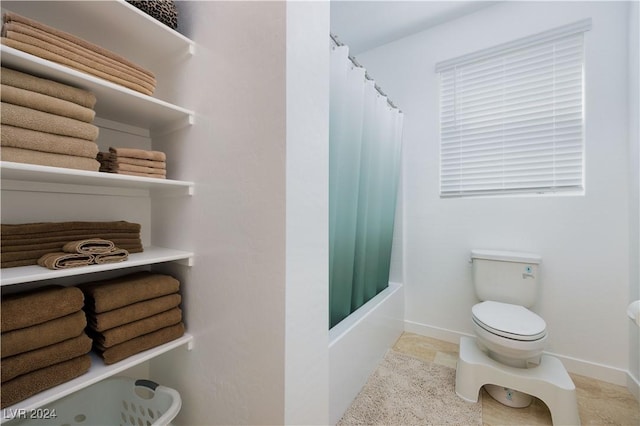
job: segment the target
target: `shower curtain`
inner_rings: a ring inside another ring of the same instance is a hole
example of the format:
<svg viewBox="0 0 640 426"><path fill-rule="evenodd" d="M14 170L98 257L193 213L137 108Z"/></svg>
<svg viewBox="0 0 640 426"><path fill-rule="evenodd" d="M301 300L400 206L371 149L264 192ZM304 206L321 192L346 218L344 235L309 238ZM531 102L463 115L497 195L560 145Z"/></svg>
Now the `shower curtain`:
<svg viewBox="0 0 640 426"><path fill-rule="evenodd" d="M388 286L397 189L399 177L403 114L380 93L373 81L367 78L365 69L354 64L349 58L347 46L332 46L331 57L330 98L329 197L329 292L330 328L335 325Z"/></svg>

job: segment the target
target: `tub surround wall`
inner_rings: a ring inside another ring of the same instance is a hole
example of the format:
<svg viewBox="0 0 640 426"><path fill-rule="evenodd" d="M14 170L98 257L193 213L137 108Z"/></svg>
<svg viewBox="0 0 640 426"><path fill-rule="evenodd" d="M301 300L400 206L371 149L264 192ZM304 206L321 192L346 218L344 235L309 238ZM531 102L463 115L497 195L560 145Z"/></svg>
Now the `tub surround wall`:
<svg viewBox="0 0 640 426"><path fill-rule="evenodd" d="M353 401L386 353L394 344L403 332L404 306L404 296L402 284L391 282L388 287L331 329L329 333L329 418L330 424L336 424Z"/></svg>
<svg viewBox="0 0 640 426"><path fill-rule="evenodd" d="M561 357L569 370L625 385L630 363L628 320L624 314L629 301L630 266L629 225L629 159L627 93L627 34L629 5L625 2L504 2L361 54L357 58L403 109L405 116L403 148L404 275L407 330L455 340L461 335L472 334L471 305L478 303L471 284L470 249L503 249L541 254L541 296L532 309L546 320L549 332L548 352ZM439 124L438 77L434 70L437 62L574 22L592 17L594 28L585 35L586 117L586 194L582 196L535 196L440 199L439 194Z"/></svg>

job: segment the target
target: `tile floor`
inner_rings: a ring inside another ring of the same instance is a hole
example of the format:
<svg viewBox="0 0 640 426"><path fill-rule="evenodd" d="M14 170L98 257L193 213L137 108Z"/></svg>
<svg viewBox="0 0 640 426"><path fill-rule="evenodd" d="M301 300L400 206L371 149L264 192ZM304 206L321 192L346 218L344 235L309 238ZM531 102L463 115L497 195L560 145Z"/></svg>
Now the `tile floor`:
<svg viewBox="0 0 640 426"><path fill-rule="evenodd" d="M583 425L623 425L636 426L640 425L640 405L626 387L611 384L575 374L570 374L576 386L578 399L580 419ZM482 419L484 425L552 425L549 410L543 402L534 398L534 402L527 408L511 408L498 403L483 390L482 401ZM455 368L458 355L458 345L410 333L403 333L396 343L393 349L399 352L427 361Z"/></svg>

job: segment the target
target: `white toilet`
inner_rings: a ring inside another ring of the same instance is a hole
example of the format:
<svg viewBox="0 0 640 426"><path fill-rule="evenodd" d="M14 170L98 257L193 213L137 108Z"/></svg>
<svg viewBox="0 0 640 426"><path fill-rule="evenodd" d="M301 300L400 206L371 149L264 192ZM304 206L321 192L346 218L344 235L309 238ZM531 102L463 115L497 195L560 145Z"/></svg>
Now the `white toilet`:
<svg viewBox="0 0 640 426"><path fill-rule="evenodd" d="M535 254L484 250L473 250L471 253L473 281L477 297L482 301L472 307L472 318L478 346L491 358L499 362L513 367L524 368L538 365L547 339L546 323L543 319L529 309L537 299L539 282L538 275L538 266L540 262L540 256ZM532 396L494 385L486 385L485 388L490 395L503 404L515 407L526 407L532 402Z"/></svg>
<svg viewBox="0 0 640 426"><path fill-rule="evenodd" d="M512 407L526 407L531 403L533 395L541 399L550 409L554 423L579 424L575 386L560 361L543 353L547 339L546 323L541 317L528 309L536 302L539 289L539 266L541 259L539 255L527 253L485 250L471 250L473 282L476 294L481 302L472 307L472 319L475 338L462 337L456 375L456 393L465 400L476 402L482 385L495 400Z"/></svg>

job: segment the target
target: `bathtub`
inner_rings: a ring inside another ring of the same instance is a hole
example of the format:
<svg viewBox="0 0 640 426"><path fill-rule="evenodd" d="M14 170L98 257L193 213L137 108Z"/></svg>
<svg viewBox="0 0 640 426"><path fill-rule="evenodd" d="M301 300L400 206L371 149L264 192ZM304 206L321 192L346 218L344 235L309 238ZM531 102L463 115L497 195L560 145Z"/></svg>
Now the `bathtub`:
<svg viewBox="0 0 640 426"><path fill-rule="evenodd" d="M329 332L329 419L332 424L336 424L361 390L367 379L404 330L404 297L402 284L390 282L387 288L335 326Z"/></svg>

